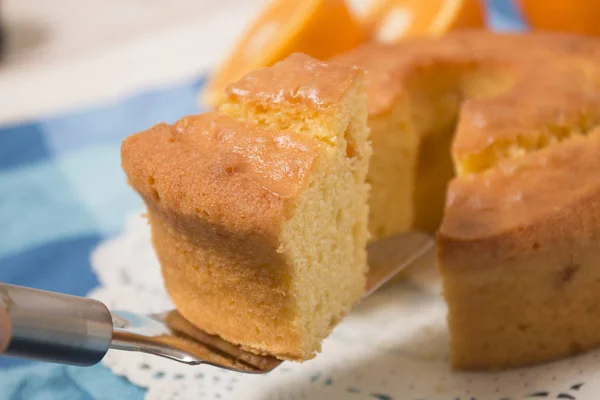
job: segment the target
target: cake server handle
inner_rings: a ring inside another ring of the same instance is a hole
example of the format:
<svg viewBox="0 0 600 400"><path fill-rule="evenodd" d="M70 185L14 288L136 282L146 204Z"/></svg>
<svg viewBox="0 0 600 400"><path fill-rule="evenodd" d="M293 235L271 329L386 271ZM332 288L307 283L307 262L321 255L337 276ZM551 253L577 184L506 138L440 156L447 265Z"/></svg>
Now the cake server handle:
<svg viewBox="0 0 600 400"><path fill-rule="evenodd" d="M90 366L99 362L107 352L112 341L113 323L111 313L103 303L92 299L56 293L7 284L0 283L0 305L7 310L12 327L12 335L8 346L4 354L16 357L81 366Z"/></svg>

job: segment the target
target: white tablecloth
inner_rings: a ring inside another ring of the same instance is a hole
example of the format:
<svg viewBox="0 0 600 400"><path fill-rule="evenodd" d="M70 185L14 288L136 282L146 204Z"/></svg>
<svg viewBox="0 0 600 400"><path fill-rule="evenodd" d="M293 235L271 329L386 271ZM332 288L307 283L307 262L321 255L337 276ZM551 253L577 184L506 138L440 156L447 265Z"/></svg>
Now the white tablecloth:
<svg viewBox="0 0 600 400"><path fill-rule="evenodd" d="M15 0L2 0L0 12L7 28L8 50L7 58L0 63L0 124L84 106L152 86L196 77L223 57L230 44L260 8L265 0Z"/></svg>

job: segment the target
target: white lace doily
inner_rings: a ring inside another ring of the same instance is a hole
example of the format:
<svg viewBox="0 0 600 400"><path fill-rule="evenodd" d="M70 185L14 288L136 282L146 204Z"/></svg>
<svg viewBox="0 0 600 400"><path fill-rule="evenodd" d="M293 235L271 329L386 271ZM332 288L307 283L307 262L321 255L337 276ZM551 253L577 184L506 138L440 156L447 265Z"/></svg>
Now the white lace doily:
<svg viewBox="0 0 600 400"><path fill-rule="evenodd" d="M148 389L146 398L151 400L204 399L296 400L303 399L446 400L534 400L547 399L600 400L600 351L540 366L497 373L468 373L450 372L448 364L447 332L445 322L445 303L424 275L415 278L383 289L368 299L339 325L323 345L323 352L314 359L303 364L286 363L268 375L248 375L230 372L207 366L192 367L156 357L128 352L110 351L102 362L115 373L126 377L132 382ZM162 286L158 264L149 240L149 231L146 221L137 213L128 218L124 232L119 236L103 243L92 253L92 264L101 285L90 294L112 308L147 313L162 311L173 307Z"/></svg>

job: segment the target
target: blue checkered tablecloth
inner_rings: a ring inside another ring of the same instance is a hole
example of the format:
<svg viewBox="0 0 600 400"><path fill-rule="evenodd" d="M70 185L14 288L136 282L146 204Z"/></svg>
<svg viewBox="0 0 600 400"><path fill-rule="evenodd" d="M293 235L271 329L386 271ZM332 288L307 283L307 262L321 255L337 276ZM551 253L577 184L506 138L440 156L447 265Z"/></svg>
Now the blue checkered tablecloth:
<svg viewBox="0 0 600 400"><path fill-rule="evenodd" d="M101 240L118 232L121 228L126 213L141 207L141 202L127 185L120 164L120 143L127 135L147 128L160 121L173 122L184 115L198 112L196 97L203 79L174 86L145 92L120 101L86 110L75 111L13 126L0 127L0 281L75 295L84 295L98 284L90 268L89 253ZM0 357L0 399L142 399L143 390L112 374L104 367L81 368L42 364Z"/></svg>
<svg viewBox="0 0 600 400"><path fill-rule="evenodd" d="M160 121L172 122L185 115L198 112L196 95L203 79L148 91L108 104L99 105L91 109L77 110L11 126L0 126L0 281L37 288L83 296L98 284L90 269L89 253L101 240L118 232L121 228L125 214L140 207L142 202L127 186L120 166L119 151L121 140L130 134L147 128ZM145 391L110 373L102 364L89 368L68 367L0 357L0 399L28 400L41 399L142 399ZM506 0L490 1L490 26L503 30L520 30L525 28Z"/></svg>

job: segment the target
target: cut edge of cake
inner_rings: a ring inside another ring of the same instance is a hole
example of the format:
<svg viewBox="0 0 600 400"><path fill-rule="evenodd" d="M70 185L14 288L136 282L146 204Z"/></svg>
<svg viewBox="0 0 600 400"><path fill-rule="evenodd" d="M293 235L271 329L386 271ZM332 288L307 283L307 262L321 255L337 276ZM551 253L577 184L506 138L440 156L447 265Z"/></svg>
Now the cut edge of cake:
<svg viewBox="0 0 600 400"><path fill-rule="evenodd" d="M320 342L361 297L366 281L358 281L350 276L366 275L366 252L369 185L365 182L371 150L367 125L366 98L364 86L364 72L357 68L324 63L303 54L294 54L270 69L249 73L240 81L229 85L226 98L219 106L219 111L239 120L247 120L270 129L289 130L315 138L320 141L328 164L318 171L312 185L309 181L304 201L295 204L295 212L289 219L282 232L282 241L279 251L290 254L295 260L301 260L300 268L310 267L314 270L309 274L297 269L294 289L303 300L299 302L300 314L310 316L303 321L306 331L314 334L305 353L314 355L315 351L320 351ZM275 97L268 96L259 82L267 79L272 84L270 91ZM299 70L306 85L291 84ZM349 251L353 252L352 260L344 260L341 256ZM329 91L332 84L335 90L320 99L320 92ZM307 246L316 249L305 261ZM345 267L352 273L347 277L340 273ZM312 293L307 297L300 294L307 291ZM310 220L322 224L312 226ZM327 70L333 71L330 78Z"/></svg>

